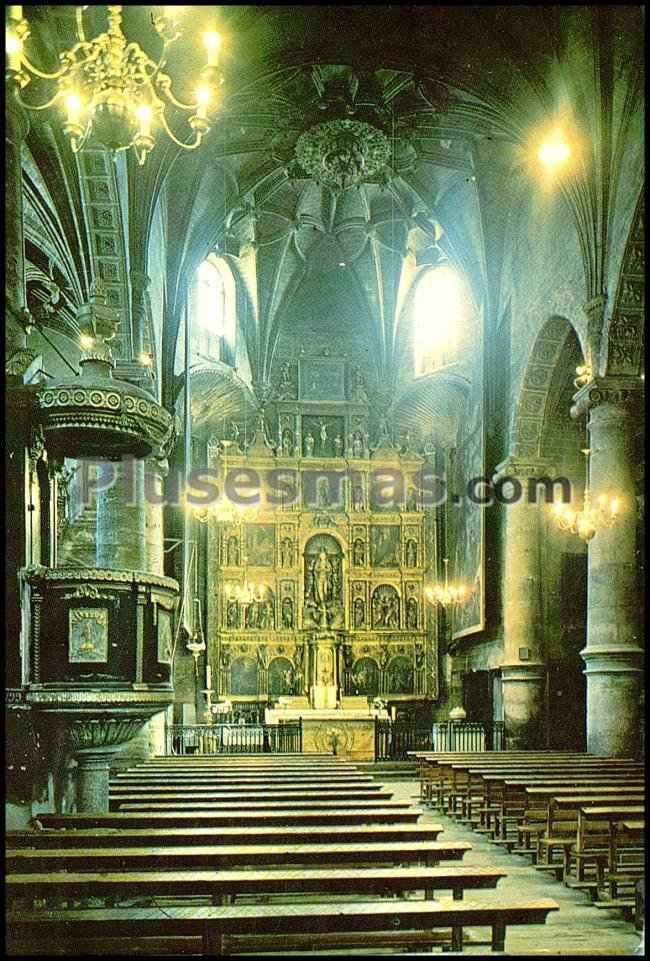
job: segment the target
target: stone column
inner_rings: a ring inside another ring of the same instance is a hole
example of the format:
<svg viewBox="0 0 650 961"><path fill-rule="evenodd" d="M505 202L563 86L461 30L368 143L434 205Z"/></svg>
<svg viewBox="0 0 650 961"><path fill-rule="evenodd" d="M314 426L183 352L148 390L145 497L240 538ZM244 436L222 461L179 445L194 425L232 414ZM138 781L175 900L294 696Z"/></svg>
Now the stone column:
<svg viewBox="0 0 650 961"><path fill-rule="evenodd" d="M512 503L504 504L505 530L503 585L503 658L501 666L502 690L507 750L531 750L541 748L545 740L544 733L546 672L543 653L541 615L542 571L540 561L540 505L527 503L528 478L550 474L550 466L534 461L524 461L511 457L497 467L494 482L502 488L504 498L513 498ZM513 499L518 484L522 486L518 499Z"/></svg>
<svg viewBox="0 0 650 961"><path fill-rule="evenodd" d="M23 218L21 147L29 128L25 112L16 99L16 83L11 81L7 84L5 142L5 279L6 357L8 362L16 351L26 350L26 335L23 325L26 312Z"/></svg>
<svg viewBox="0 0 650 961"><path fill-rule="evenodd" d="M144 338L146 322L146 293L151 279L144 273L135 269L130 272L132 304L133 350L134 359L139 360L140 356L144 349Z"/></svg>
<svg viewBox="0 0 650 961"><path fill-rule="evenodd" d="M125 569L143 571L147 570L146 561L144 480L144 460L131 459L111 465L115 471L115 481L111 486L97 493L97 567L102 568Z"/></svg>
<svg viewBox="0 0 650 961"><path fill-rule="evenodd" d="M168 473L167 461L160 461L150 457L145 464L145 493L144 514L145 530L146 570L151 573L164 574L164 540L163 503L156 503L164 494L165 477Z"/></svg>
<svg viewBox="0 0 650 961"><path fill-rule="evenodd" d="M112 747L104 750L96 749L77 753L76 758L78 764L76 777L77 793L77 813L106 813L109 809L109 766L111 758L117 749Z"/></svg>
<svg viewBox="0 0 650 961"><path fill-rule="evenodd" d="M634 434L637 422L636 405L641 403L638 378L595 378L575 395L572 415L576 417L587 412L590 443L590 483L592 503L596 505L599 494L616 496L620 501L620 516L612 528L600 526L588 546L588 585L587 644L582 652L587 680L587 750L593 754L627 756L635 754L638 747L643 651L640 642L640 627L638 613L638 570L636 552L636 501L634 461Z"/></svg>

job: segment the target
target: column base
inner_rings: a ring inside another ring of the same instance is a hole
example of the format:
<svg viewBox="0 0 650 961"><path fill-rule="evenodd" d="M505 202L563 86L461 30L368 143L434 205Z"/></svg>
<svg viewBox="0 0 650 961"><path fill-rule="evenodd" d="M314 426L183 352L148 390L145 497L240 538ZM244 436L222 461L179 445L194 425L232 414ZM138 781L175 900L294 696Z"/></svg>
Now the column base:
<svg viewBox="0 0 650 961"><path fill-rule="evenodd" d="M76 758L78 766L76 774L77 786L77 813L107 813L109 809L109 766L111 758L118 750L118 745L78 752Z"/></svg>
<svg viewBox="0 0 650 961"><path fill-rule="evenodd" d="M589 646L580 652L585 664L584 673L587 679L587 749L589 753L601 756L613 756L632 757L639 753L641 741L640 722L641 712L640 703L643 671L642 667L643 649L622 645L616 648L601 649Z"/></svg>
<svg viewBox="0 0 650 961"><path fill-rule="evenodd" d="M525 750L539 750L545 746L546 736L544 706L545 702L546 668L540 663L501 665L502 692L504 713L506 750L512 751Z"/></svg>

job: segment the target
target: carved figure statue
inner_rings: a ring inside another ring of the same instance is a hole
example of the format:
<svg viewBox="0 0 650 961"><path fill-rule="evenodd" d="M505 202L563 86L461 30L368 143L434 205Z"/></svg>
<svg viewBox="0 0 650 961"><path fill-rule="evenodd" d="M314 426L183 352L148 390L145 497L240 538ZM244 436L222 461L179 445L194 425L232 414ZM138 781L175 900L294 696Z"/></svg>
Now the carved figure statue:
<svg viewBox="0 0 650 961"><path fill-rule="evenodd" d="M388 645L382 645L380 649L379 656L379 663L381 671L385 671L388 665L390 658L390 649Z"/></svg>
<svg viewBox="0 0 650 961"><path fill-rule="evenodd" d="M317 603L324 606L332 597L332 585L333 565L329 559L325 549L321 548L317 557L313 563L313 584L314 598Z"/></svg>
<svg viewBox="0 0 650 961"><path fill-rule="evenodd" d="M291 431L285 429L282 435L282 451L284 456L291 457L293 454L293 437Z"/></svg>
<svg viewBox="0 0 650 961"><path fill-rule="evenodd" d="M410 629L417 629L418 623L418 609L417 600L414 598L409 598L406 604L406 626Z"/></svg>
<svg viewBox="0 0 650 961"><path fill-rule="evenodd" d="M343 449L343 440L339 433L333 440L334 455L338 457L341 456Z"/></svg>
<svg viewBox="0 0 650 961"><path fill-rule="evenodd" d="M379 429L378 446L391 446L392 442L390 434L390 429L388 421L386 417L382 417L379 424Z"/></svg>
<svg viewBox="0 0 650 961"><path fill-rule="evenodd" d="M310 430L305 437L304 444L305 456L309 457L313 457L314 447L314 437Z"/></svg>
<svg viewBox="0 0 650 961"><path fill-rule="evenodd" d="M399 603L398 598L394 595L390 595L387 599L388 603L387 604L385 618L385 625L389 628L399 628Z"/></svg>
<svg viewBox="0 0 650 961"><path fill-rule="evenodd" d="M365 606L362 598L356 598L354 602L354 627L358 629L363 628L365 621Z"/></svg>
<svg viewBox="0 0 650 961"><path fill-rule="evenodd" d="M364 542L360 539L355 539L353 547L353 561L356 566L364 566L365 562L365 547Z"/></svg>
<svg viewBox="0 0 650 961"><path fill-rule="evenodd" d="M417 491L415 487L411 486L408 490L407 494L406 503L406 510L409 512L416 512L418 509L418 504Z"/></svg>
<svg viewBox="0 0 650 961"><path fill-rule="evenodd" d="M228 538L227 547L227 562L229 566L238 566L240 562L239 540L236 536L233 535Z"/></svg>
<svg viewBox="0 0 650 961"><path fill-rule="evenodd" d="M362 435L358 432L353 435L352 444L352 453L355 458L362 458L364 455L364 447Z"/></svg>
<svg viewBox="0 0 650 961"><path fill-rule="evenodd" d="M425 657L426 657L424 645L420 642L415 643L415 666L416 670L422 670L425 666Z"/></svg>
<svg viewBox="0 0 650 961"><path fill-rule="evenodd" d="M239 627L239 606L236 600L229 600L227 606L226 619L227 627L233 629Z"/></svg>
<svg viewBox="0 0 650 961"><path fill-rule="evenodd" d="M259 602L255 600L247 606L245 617L245 627L251 629L256 629L259 625Z"/></svg>
<svg viewBox="0 0 650 961"><path fill-rule="evenodd" d="M353 502L353 511L365 511L365 500L362 482L354 485L352 498Z"/></svg>
<svg viewBox="0 0 650 961"><path fill-rule="evenodd" d="M294 625L293 610L293 602L291 598L285 597L282 602L282 606L281 610L282 616L282 626L286 629L292 629Z"/></svg>
<svg viewBox="0 0 650 961"><path fill-rule="evenodd" d="M229 669L231 658L231 654L229 648L222 648L221 652L221 656L220 661L221 667L225 672Z"/></svg>
<svg viewBox="0 0 650 961"><path fill-rule="evenodd" d="M328 488L328 483L326 479L324 479L319 482L318 491L317 504L318 508L323 509L330 507L330 502Z"/></svg>
<svg viewBox="0 0 650 961"><path fill-rule="evenodd" d="M410 539L407 541L406 552L406 562L408 567L417 567L417 544L415 540Z"/></svg>
<svg viewBox="0 0 650 961"><path fill-rule="evenodd" d="M293 559L293 544L290 538L284 538L281 542L280 548L281 560L281 567L291 567Z"/></svg>

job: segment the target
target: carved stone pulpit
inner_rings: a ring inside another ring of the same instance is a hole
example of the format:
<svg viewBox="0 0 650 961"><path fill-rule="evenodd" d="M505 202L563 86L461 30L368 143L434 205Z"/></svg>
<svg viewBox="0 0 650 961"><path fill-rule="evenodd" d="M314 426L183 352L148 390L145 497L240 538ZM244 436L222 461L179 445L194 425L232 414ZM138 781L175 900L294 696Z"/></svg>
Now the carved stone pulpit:
<svg viewBox="0 0 650 961"><path fill-rule="evenodd" d="M332 710L336 709L339 698L338 667L337 662L339 639L336 634L325 631L313 632L310 638L309 693L310 706L316 710Z"/></svg>

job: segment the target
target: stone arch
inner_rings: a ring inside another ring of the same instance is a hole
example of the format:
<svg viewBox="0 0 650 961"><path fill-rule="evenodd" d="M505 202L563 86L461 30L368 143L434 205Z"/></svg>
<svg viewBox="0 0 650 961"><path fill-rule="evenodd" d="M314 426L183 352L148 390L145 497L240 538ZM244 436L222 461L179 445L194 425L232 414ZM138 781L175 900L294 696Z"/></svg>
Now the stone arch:
<svg viewBox="0 0 650 961"><path fill-rule="evenodd" d="M638 203L624 256L614 307L605 335L605 357L604 370L607 375L626 376L638 376L642 370L643 360L644 333L645 280L644 195L642 191Z"/></svg>
<svg viewBox="0 0 650 961"><path fill-rule="evenodd" d="M287 657L277 656L270 661L268 668L268 694L274 696L289 696L294 693L295 679L294 665Z"/></svg>
<svg viewBox="0 0 650 961"><path fill-rule="evenodd" d="M365 656L356 660L350 673L349 685L349 689L346 693L353 696L376 696L379 694L380 682L380 670L378 662L375 658Z"/></svg>
<svg viewBox="0 0 650 961"><path fill-rule="evenodd" d="M243 655L233 659L231 664L230 683L230 694L236 696L257 696L259 685L258 666L257 661L252 657L248 655Z"/></svg>
<svg viewBox="0 0 650 961"><path fill-rule="evenodd" d="M549 456L548 439L547 418L557 399L557 389L568 387L574 394L575 367L584 363L584 355L575 328L565 317L553 316L547 320L536 337L525 371L512 424L510 446L513 456L523 458L543 458ZM570 395L567 407L567 418L570 404Z"/></svg>

